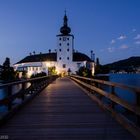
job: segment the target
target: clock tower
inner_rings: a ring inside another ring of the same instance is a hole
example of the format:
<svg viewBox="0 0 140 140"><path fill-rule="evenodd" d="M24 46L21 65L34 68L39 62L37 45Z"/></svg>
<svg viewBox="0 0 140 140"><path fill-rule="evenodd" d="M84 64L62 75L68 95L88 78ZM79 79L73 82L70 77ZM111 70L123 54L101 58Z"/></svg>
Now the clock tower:
<svg viewBox="0 0 140 140"><path fill-rule="evenodd" d="M57 68L60 74L61 73L66 74L68 71L69 70L71 69L73 58L73 47L74 37L71 33L70 35L71 31L70 27L68 27L68 19L66 13L66 11L63 19L63 25L60 29L60 33L61 34L57 35Z"/></svg>

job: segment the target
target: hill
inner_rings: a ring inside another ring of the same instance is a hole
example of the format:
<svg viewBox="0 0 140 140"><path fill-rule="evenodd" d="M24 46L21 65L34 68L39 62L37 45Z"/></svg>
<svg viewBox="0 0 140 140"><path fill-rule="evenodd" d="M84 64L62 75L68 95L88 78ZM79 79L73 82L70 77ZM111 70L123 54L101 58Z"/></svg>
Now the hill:
<svg viewBox="0 0 140 140"><path fill-rule="evenodd" d="M140 57L136 56L138 57L131 57L127 59L122 60L108 64L104 65L104 66L109 68L109 70L120 71L132 72L137 71L137 70L140 66Z"/></svg>

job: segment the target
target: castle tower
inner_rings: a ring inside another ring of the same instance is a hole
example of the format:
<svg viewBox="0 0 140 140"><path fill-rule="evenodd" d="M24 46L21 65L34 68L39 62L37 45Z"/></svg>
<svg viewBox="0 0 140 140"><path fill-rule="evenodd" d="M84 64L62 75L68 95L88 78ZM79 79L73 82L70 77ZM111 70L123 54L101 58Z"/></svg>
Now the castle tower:
<svg viewBox="0 0 140 140"><path fill-rule="evenodd" d="M69 26L68 28L68 19L66 13L66 11L63 19L63 25L60 29L60 33L61 34L57 35L57 68L59 72L59 73L63 73L66 74L70 68L72 64L73 58L73 45L74 37L71 33L70 35L71 30Z"/></svg>

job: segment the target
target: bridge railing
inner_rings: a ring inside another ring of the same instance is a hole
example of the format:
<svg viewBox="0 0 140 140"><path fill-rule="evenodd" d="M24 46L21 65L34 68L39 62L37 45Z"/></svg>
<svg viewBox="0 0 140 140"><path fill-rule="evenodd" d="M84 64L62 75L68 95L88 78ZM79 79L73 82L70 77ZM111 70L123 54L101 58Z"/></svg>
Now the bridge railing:
<svg viewBox="0 0 140 140"><path fill-rule="evenodd" d="M35 78L24 80L13 82L5 84L1 84L0 86L0 90L3 90L4 93L0 93L0 94L3 94L3 98L2 95L0 97L1 97L0 102L0 109L2 109L0 116L0 124L4 122L10 116L15 112L22 106L36 95L44 88L50 83L55 80L58 76L54 75L55 76L45 76L37 78ZM18 90L15 89L18 87ZM1 108L5 108L3 109Z"/></svg>
<svg viewBox="0 0 140 140"><path fill-rule="evenodd" d="M133 86L129 86L122 84L107 81L88 78L75 75L71 75L70 78L77 82L79 84L86 89L87 92L88 90L88 95L93 99L97 101L99 105L111 112L114 117L125 127L131 131L134 135L140 138L140 128L139 130L140 122L140 88L135 87ZM136 102L129 102L129 101L122 98L118 94L116 89L119 89L131 92L130 94L135 94L136 100ZM118 106L122 108L124 110L122 113L121 109L117 109Z"/></svg>

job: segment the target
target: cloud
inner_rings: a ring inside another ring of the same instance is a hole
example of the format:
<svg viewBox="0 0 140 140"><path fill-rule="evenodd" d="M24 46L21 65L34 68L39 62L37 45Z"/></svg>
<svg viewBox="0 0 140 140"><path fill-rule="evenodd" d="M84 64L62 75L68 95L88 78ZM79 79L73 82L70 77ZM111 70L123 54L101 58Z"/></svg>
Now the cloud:
<svg viewBox="0 0 140 140"><path fill-rule="evenodd" d="M140 40L140 34L137 34L136 37L133 38L136 40Z"/></svg>
<svg viewBox="0 0 140 140"><path fill-rule="evenodd" d="M113 47L108 47L107 49L109 53L111 53L115 51L115 48Z"/></svg>
<svg viewBox="0 0 140 140"><path fill-rule="evenodd" d="M140 45L140 40L139 40L135 42L136 45Z"/></svg>
<svg viewBox="0 0 140 140"><path fill-rule="evenodd" d="M124 50L130 48L126 45L122 45L118 48L121 50Z"/></svg>
<svg viewBox="0 0 140 140"><path fill-rule="evenodd" d="M122 35L116 39L121 40L127 39L126 38L126 36L124 35Z"/></svg>
<svg viewBox="0 0 140 140"><path fill-rule="evenodd" d="M114 44L116 42L113 38L110 43L110 44Z"/></svg>
<svg viewBox="0 0 140 140"><path fill-rule="evenodd" d="M133 27L132 32L136 32L136 29L134 28Z"/></svg>

